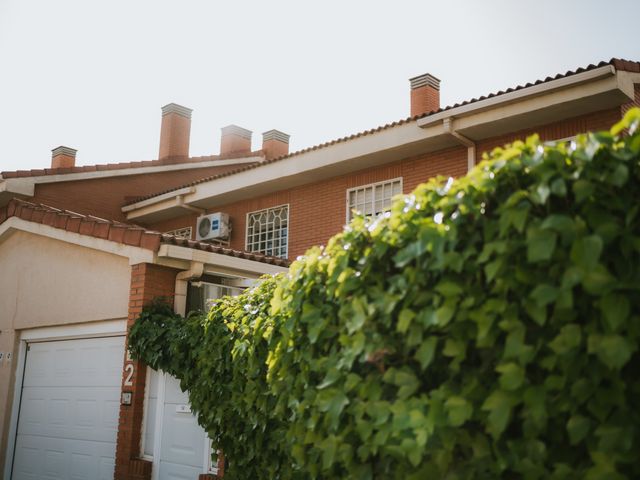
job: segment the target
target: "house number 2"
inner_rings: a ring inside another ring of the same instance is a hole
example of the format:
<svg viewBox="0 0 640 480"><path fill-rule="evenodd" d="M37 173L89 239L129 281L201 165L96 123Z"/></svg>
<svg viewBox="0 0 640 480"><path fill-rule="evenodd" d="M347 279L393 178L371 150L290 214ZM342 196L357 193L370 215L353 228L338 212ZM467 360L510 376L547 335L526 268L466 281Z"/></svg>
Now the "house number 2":
<svg viewBox="0 0 640 480"><path fill-rule="evenodd" d="M134 372L134 365L131 363L129 363L125 365L125 370L126 378L125 376L124 386L128 386L126 387L132 386L132 379Z"/></svg>

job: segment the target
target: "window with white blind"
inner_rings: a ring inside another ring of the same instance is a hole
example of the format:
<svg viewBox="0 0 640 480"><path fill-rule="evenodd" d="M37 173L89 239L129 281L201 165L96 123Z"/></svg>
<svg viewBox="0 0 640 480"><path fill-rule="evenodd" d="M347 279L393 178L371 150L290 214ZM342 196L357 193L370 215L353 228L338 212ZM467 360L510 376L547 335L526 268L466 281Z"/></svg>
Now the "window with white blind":
<svg viewBox="0 0 640 480"><path fill-rule="evenodd" d="M347 222L353 218L353 212L355 211L369 217L374 217L386 211L390 210L392 197L398 194L402 193L402 177L390 180L384 181L361 186L347 190Z"/></svg>
<svg viewBox="0 0 640 480"><path fill-rule="evenodd" d="M246 250L252 252L257 252L272 256L283 258L287 258L288 254L288 221L289 205L285 205L252 212L247 214L247 225Z"/></svg>

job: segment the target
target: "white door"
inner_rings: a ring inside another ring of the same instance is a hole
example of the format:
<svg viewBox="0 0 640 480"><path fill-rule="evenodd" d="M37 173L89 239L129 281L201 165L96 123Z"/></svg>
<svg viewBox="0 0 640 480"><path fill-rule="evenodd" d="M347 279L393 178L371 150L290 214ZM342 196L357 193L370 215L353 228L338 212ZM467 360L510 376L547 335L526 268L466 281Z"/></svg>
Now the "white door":
<svg viewBox="0 0 640 480"><path fill-rule="evenodd" d="M164 379L164 397L163 402L160 454L157 479L162 480L192 480L198 478L198 474L204 473L206 437L204 429L198 425L196 418L191 412L188 400L188 394L181 391L178 379L169 375L163 375L159 377Z"/></svg>
<svg viewBox="0 0 640 480"><path fill-rule="evenodd" d="M12 474L12 480L35 479L113 479L117 431L118 427L120 387L124 354L124 336L30 343L26 356Z"/></svg>

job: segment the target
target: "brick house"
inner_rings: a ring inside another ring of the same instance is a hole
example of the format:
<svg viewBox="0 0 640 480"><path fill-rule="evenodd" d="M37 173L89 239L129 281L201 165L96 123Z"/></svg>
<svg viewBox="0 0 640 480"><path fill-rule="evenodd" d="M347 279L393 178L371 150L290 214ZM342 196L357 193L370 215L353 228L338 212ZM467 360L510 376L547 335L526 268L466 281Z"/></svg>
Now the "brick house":
<svg viewBox="0 0 640 480"><path fill-rule="evenodd" d="M439 104L440 80L428 74L410 79L410 117L371 130L289 154L287 135L274 129L263 134L262 150L251 151L251 131L232 125L222 129L221 155L189 158L190 110L172 103L163 108L159 160L100 166L75 167L75 151L66 147L54 148L51 169L0 174L0 379L1 468L6 478L38 478L44 476L133 479L195 478L215 471L205 434L190 414L188 399L174 379L127 358L124 347L127 330L145 303L160 295L171 298L178 313L203 305L203 299L238 292L266 273L277 273L312 245L323 244L344 226L354 209L372 215L386 211L393 195L407 192L434 175L462 176L480 159L482 152L536 132L545 140L564 140L584 131L610 128L633 104L640 106L640 63L614 59L443 108ZM214 221L230 230L215 241L195 241L210 236Z"/></svg>

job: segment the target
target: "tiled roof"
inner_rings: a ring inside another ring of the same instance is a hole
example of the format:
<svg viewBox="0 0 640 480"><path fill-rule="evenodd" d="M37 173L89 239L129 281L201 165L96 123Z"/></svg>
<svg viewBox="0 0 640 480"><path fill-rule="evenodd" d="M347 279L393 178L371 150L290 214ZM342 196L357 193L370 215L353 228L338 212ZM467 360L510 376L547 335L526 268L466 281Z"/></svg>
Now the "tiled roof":
<svg viewBox="0 0 640 480"><path fill-rule="evenodd" d="M174 236L146 229L140 226L113 221L56 208L42 204L38 204L18 199L12 199L6 206L0 209L0 224L12 217L17 217L24 220L45 225L79 234L112 241L123 244L158 251L162 244L176 245L185 247L284 267L289 266L289 261L285 259L267 256L260 254L235 250L204 243L178 238Z"/></svg>
<svg viewBox="0 0 640 480"><path fill-rule="evenodd" d="M19 178L39 176L89 172L117 170L137 168L152 167L185 164L191 164L217 160L229 160L257 156L264 156L264 152L261 150L248 153L234 153L222 155L214 155L182 158L178 157L156 160L139 161L115 163L91 165L79 166L67 168L51 168L11 171L6 171L0 172L0 178Z"/></svg>
<svg viewBox="0 0 640 480"><path fill-rule="evenodd" d="M129 205L186 187L196 185L256 168L308 152L328 147L335 144L345 142L357 138L377 133L377 132L418 120L425 117L484 100L552 81L568 77L605 66L610 65L619 70L634 72L640 72L640 62L612 58L612 59L572 70L532 82L492 93L441 108L437 110L409 117L374 128L290 153L286 155L263 161L258 164L244 165L237 169L207 177L163 191L140 197L127 203Z"/></svg>

